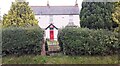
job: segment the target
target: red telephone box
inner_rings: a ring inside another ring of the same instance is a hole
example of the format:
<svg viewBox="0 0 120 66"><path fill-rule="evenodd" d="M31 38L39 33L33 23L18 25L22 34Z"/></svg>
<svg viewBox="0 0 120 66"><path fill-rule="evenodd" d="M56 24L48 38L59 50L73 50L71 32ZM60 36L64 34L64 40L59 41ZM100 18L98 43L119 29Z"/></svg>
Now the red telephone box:
<svg viewBox="0 0 120 66"><path fill-rule="evenodd" d="M51 23L45 30L47 30L49 28L50 29L49 34L50 32L50 40L53 41L54 39L54 28L59 29L57 28Z"/></svg>
<svg viewBox="0 0 120 66"><path fill-rule="evenodd" d="M54 40L54 31L52 30L50 30L50 40Z"/></svg>
<svg viewBox="0 0 120 66"><path fill-rule="evenodd" d="M50 27L50 40L54 40L54 28L52 24Z"/></svg>

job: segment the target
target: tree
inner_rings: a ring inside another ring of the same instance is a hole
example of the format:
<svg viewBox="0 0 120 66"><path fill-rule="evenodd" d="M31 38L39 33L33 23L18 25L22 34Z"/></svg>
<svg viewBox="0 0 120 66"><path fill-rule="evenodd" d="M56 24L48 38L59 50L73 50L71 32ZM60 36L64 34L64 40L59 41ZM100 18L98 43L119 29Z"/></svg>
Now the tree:
<svg viewBox="0 0 120 66"><path fill-rule="evenodd" d="M82 4L82 8L80 14L80 18L81 22L80 20L81 27L86 27L92 29L107 29L111 30L111 29L116 27L117 26L112 19L112 14L114 6L115 5L111 2L83 2Z"/></svg>
<svg viewBox="0 0 120 66"><path fill-rule="evenodd" d="M120 26L120 2L118 2L117 1L116 6L112 15L114 21Z"/></svg>
<svg viewBox="0 0 120 66"><path fill-rule="evenodd" d="M3 17L3 26L6 27L12 26L19 27L25 27L34 26L38 24L38 22L35 18L34 14L30 7L29 7L27 2L24 1L26 0L16 0L14 3L13 1L10 9L8 12L8 14L5 14Z"/></svg>
<svg viewBox="0 0 120 66"><path fill-rule="evenodd" d="M116 2L115 5L116 6L112 15L113 19L119 26L117 30L119 34L119 40L120 38L120 1L118 2ZM120 40L119 41L120 43Z"/></svg>

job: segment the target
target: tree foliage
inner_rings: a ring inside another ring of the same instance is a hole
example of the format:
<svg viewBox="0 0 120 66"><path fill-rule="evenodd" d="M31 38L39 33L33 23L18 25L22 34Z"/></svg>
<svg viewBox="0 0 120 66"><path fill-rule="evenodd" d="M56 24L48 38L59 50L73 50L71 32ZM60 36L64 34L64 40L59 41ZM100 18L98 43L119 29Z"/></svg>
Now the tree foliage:
<svg viewBox="0 0 120 66"><path fill-rule="evenodd" d="M118 6L114 8L116 9L115 10L113 14L112 13L113 19L116 23L120 25L120 2L119 2L115 4Z"/></svg>
<svg viewBox="0 0 120 66"><path fill-rule="evenodd" d="M118 37L118 33L110 31L102 30L104 29L96 30L85 28L65 28L61 30L60 30L58 34L58 39L59 43L62 48L64 53L67 55L74 55L72 56L77 55L104 55L117 54L118 52L119 46Z"/></svg>
<svg viewBox="0 0 120 66"><path fill-rule="evenodd" d="M17 26L25 27L37 25L38 21L35 19L34 14L30 7L29 8L28 3L23 0L18 1L20 0L16 0L14 3L13 1L10 9L8 12L8 14L5 14L3 17L3 26L5 27L12 26L16 26L19 27Z"/></svg>
<svg viewBox="0 0 120 66"><path fill-rule="evenodd" d="M120 25L120 2L116 2L115 6L116 4L116 6L112 15L114 21L119 25Z"/></svg>
<svg viewBox="0 0 120 66"><path fill-rule="evenodd" d="M112 15L113 19L119 26L117 30L119 33L119 40L120 38L120 1L118 2L116 2L115 5L116 6ZM119 41L120 43L120 40Z"/></svg>
<svg viewBox="0 0 120 66"><path fill-rule="evenodd" d="M110 2L83 2L82 4L82 8L80 14L80 18L81 22L80 20L81 27L86 27L92 29L107 29L111 30L113 28L117 26L114 22L112 18L112 14L114 6L114 3Z"/></svg>

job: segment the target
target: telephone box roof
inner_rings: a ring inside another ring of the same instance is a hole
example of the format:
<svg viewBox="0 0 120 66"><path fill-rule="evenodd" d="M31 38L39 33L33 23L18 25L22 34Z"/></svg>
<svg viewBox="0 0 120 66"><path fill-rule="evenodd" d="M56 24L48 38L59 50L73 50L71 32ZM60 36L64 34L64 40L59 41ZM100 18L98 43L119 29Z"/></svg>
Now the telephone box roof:
<svg viewBox="0 0 120 66"><path fill-rule="evenodd" d="M45 28L46 31L49 27L50 29L50 26L53 26L54 29L55 27L58 31L58 28L51 23L47 28Z"/></svg>

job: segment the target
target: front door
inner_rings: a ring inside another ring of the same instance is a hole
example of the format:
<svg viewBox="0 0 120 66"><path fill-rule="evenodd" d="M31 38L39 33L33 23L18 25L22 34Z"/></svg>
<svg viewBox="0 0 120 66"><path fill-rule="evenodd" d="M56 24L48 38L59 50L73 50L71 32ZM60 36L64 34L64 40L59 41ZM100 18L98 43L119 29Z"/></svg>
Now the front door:
<svg viewBox="0 0 120 66"><path fill-rule="evenodd" d="M54 31L52 30L50 30L50 40L54 40Z"/></svg>

